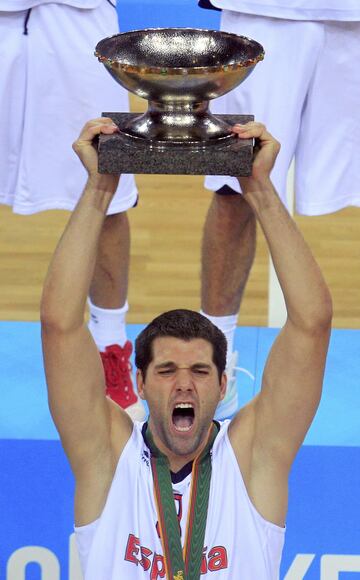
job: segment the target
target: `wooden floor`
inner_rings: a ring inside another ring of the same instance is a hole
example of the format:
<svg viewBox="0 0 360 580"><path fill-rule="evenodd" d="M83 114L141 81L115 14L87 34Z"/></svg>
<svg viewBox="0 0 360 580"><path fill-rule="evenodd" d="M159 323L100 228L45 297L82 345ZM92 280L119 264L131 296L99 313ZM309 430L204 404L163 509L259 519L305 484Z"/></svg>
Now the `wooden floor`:
<svg viewBox="0 0 360 580"><path fill-rule="evenodd" d="M140 202L138 208L129 212L132 229L132 256L130 278L129 301L131 307L128 322L145 323L161 311L178 307L199 309L199 285L200 243L204 219L210 199L210 193L203 189L203 177L155 176L137 176L137 182L140 193ZM52 252L68 218L69 213L61 211L44 212L33 216L15 216L8 207L0 206L0 320L38 320L39 302L42 284ZM320 217L297 217L296 220L313 250L329 284L334 300L334 326L340 328L360 328L360 208L348 208L340 212ZM240 325L267 325L268 259L266 245L259 231L257 254L245 295L239 320Z"/></svg>

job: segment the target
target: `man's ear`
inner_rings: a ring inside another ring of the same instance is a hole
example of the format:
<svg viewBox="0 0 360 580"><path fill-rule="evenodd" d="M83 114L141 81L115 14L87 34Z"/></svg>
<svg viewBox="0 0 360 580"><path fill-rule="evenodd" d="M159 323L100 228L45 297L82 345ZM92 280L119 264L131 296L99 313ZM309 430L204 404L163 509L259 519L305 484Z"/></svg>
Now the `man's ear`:
<svg viewBox="0 0 360 580"><path fill-rule="evenodd" d="M136 372L136 379L137 389L139 397L143 400L146 400L144 390L144 383L145 383L142 372L140 369L137 369Z"/></svg>
<svg viewBox="0 0 360 580"><path fill-rule="evenodd" d="M225 373L225 371L222 375L222 377L220 383L220 400L223 400L225 396L226 392L227 384L227 377Z"/></svg>

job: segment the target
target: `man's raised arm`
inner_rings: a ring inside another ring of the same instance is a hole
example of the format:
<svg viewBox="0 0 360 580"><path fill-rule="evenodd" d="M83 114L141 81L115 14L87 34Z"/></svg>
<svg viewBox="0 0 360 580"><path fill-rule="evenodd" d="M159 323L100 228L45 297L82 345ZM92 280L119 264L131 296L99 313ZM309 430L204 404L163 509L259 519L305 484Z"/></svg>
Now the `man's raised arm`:
<svg viewBox="0 0 360 580"><path fill-rule="evenodd" d="M93 470L101 471L110 482L117 458L112 445L114 415L116 426L117 446L124 444L130 435L132 426L130 418L119 408L105 398L104 374L100 356L84 321L85 304L96 261L97 246L107 209L116 190L119 176L111 175L101 175L97 173L97 153L91 142L100 133L111 134L117 130L110 119L99 119L87 123L73 148L88 172L89 176L84 192L59 242L49 267L44 286L41 304L41 316L43 351L51 412L78 482L82 479L88 483Z"/></svg>
<svg viewBox="0 0 360 580"><path fill-rule="evenodd" d="M264 370L261 392L245 410L235 419L231 428L234 448L238 445L237 433L245 414L249 419L252 453L250 473L261 473L258 482L265 473L276 473L275 481L280 473L279 481L284 482L296 453L308 430L319 404L331 326L332 306L330 294L319 268L300 232L280 200L270 180L269 176L279 150L279 145L260 123L250 123L242 127L238 126L234 130L243 138L257 138L259 149L254 162L252 177L239 178L244 197L255 213L265 235L283 293L287 309L287 321L273 345ZM267 512L269 518L280 519L273 515Z"/></svg>

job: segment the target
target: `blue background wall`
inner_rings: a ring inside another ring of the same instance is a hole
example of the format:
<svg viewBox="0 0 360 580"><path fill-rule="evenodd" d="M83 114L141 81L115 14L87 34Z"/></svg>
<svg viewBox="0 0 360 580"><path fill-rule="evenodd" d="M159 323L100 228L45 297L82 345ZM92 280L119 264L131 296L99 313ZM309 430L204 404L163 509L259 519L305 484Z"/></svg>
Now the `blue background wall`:
<svg viewBox="0 0 360 580"><path fill-rule="evenodd" d="M218 29L220 20L220 12L216 11L200 9L197 5L197 0L173 0L170 2L166 0L117 0L120 26L121 31L125 31L142 28L155 27L188 27Z"/></svg>

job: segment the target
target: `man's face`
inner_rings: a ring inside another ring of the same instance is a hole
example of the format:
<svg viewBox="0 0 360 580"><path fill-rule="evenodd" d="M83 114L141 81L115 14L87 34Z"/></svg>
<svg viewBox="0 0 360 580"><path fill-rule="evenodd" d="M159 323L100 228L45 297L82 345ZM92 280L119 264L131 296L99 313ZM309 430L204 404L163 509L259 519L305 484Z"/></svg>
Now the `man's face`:
<svg viewBox="0 0 360 580"><path fill-rule="evenodd" d="M145 383L139 370L137 374L139 396L146 400L149 406L150 414L150 426L155 442L161 451L167 454L171 464L172 458L189 461L194 456L205 440L218 403L224 396L227 382L224 374L220 382L217 369L212 360L212 345L204 339L194 339L187 341L171 337L159 337L153 341L153 359L148 368Z"/></svg>

